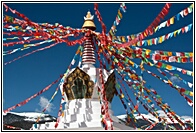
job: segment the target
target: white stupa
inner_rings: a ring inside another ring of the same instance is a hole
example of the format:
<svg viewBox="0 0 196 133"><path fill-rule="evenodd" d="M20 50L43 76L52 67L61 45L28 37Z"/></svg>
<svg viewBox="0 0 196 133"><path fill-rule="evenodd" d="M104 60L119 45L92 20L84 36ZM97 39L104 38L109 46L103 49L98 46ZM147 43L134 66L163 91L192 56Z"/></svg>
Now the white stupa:
<svg viewBox="0 0 196 133"><path fill-rule="evenodd" d="M32 129L35 130L105 130L102 120L101 116L103 116L101 112L101 107L100 100L101 96L98 95L98 86L101 90L102 87L99 75L100 68L95 68L94 64L96 62L94 50L93 37L92 35L86 35L87 38L84 43L84 48L82 58L82 64L81 68L78 67L71 70L68 74L63 84L60 86L62 94L64 94L64 99L66 103L65 105L64 116L60 118L60 120L57 128L55 128L56 122L47 122L43 124L38 124L36 129L33 125ZM102 69L103 72L104 84L106 91L106 96L109 103L109 115L113 122L107 120L107 125L109 130L111 129L111 125L113 125L113 130L134 130L134 129L125 125L120 123L119 119L113 115L113 111L111 109L111 104L113 97L116 93L115 84L115 75L112 69L109 73L106 70ZM97 29L93 21L93 17L89 11L86 16L84 24L81 28L87 28L93 30Z"/></svg>

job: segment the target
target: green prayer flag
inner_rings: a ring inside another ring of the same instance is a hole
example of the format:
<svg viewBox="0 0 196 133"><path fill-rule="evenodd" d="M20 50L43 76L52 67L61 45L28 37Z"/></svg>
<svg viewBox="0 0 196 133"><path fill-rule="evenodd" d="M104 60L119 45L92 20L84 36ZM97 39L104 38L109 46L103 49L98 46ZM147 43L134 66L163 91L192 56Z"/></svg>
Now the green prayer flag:
<svg viewBox="0 0 196 133"><path fill-rule="evenodd" d="M186 58L187 57L190 57L189 53L185 53Z"/></svg>
<svg viewBox="0 0 196 133"><path fill-rule="evenodd" d="M190 91L186 90L184 93L184 94L189 95L190 93Z"/></svg>
<svg viewBox="0 0 196 133"><path fill-rule="evenodd" d="M119 61L115 58L114 57L114 62L118 63L117 62Z"/></svg>
<svg viewBox="0 0 196 133"><path fill-rule="evenodd" d="M125 58L125 62L128 63L129 59L127 58Z"/></svg>
<svg viewBox="0 0 196 133"><path fill-rule="evenodd" d="M160 95L156 95L157 98L161 98Z"/></svg>
<svg viewBox="0 0 196 133"><path fill-rule="evenodd" d="M162 64L162 68L166 68L167 65L164 63Z"/></svg>
<svg viewBox="0 0 196 133"><path fill-rule="evenodd" d="M187 75L192 76L192 72L191 71L187 71Z"/></svg>

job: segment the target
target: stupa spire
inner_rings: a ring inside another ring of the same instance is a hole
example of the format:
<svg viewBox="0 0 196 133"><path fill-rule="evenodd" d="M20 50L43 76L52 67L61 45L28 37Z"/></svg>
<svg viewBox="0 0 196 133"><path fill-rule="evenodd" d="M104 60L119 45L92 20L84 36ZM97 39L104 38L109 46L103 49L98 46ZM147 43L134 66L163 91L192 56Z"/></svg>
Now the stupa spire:
<svg viewBox="0 0 196 133"><path fill-rule="evenodd" d="M86 40L84 42L84 49L82 57L82 60L83 64L95 64L96 60L95 59L94 46L93 39L93 35L91 34L87 34L87 33L85 34ZM84 21L85 20L83 25L82 28L93 30L97 29L96 28L96 27L93 20L94 16L92 15L91 15L90 11L88 11L86 17L84 17Z"/></svg>

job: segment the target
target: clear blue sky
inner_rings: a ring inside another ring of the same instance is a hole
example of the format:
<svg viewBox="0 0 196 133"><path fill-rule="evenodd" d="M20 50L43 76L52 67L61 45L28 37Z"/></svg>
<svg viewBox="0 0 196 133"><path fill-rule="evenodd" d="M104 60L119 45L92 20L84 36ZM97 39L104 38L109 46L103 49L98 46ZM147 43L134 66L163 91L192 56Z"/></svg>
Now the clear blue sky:
<svg viewBox="0 0 196 133"><path fill-rule="evenodd" d="M45 87L58 78L60 74L63 74L67 69L77 49L78 45L71 47L65 44L61 44L47 50L42 51L21 59L8 65L3 67L3 109L6 109L26 99ZM93 15L94 13L94 7L93 3L74 4L68 3L30 3L26 4L22 3L9 3L7 5L25 15L32 21L41 23L46 22L53 24L55 23L59 23L66 27L67 26L75 28L81 28L83 24L83 18L89 9ZM117 28L117 35L127 35L140 32L147 28L149 25L155 18L164 6L164 3L127 3L127 12L123 14L123 18L120 24ZM186 115L192 116L193 112L192 107L190 107L184 99L177 91L156 79L148 74L144 74L144 77L148 82L170 106L179 116ZM159 50L185 52L193 52L193 29L190 33L180 35L156 46L149 46L148 49ZM108 32L112 25L117 13L119 7L119 3L99 4L99 9ZM168 28L164 28L159 32L148 38L158 37L165 34L185 26L193 22L193 14L191 14ZM40 96L23 106L15 109L16 112L35 111L36 109L40 109L39 102ZM166 20L190 5L190 3L173 3L169 13L164 20ZM112 103L112 108L115 115L124 114L125 110L117 97L115 97ZM59 91L53 102L55 108L50 114L57 117L61 96L60 91ZM33 50L37 48L32 48L32 49L16 53L15 54L3 57L3 63L12 60L17 57ZM193 71L193 64L190 63L186 64L179 64L175 63L172 65ZM50 99L54 92L57 85L54 85L51 89L41 95L48 99ZM193 82L193 78L185 75L180 75L185 81ZM97 31L101 31L101 27L96 17L95 18L95 23L97 27ZM192 90L181 82L177 84L189 90ZM141 106L140 111L143 113L147 113ZM132 99L135 99L132 94ZM11 14L7 13L5 14L9 15ZM153 72L156 69L152 69Z"/></svg>

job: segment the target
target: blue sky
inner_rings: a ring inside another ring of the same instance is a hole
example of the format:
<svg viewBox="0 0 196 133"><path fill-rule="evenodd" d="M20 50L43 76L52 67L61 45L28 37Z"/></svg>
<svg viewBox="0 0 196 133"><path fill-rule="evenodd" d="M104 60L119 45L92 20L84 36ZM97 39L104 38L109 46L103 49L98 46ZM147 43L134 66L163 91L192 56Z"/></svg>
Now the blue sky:
<svg viewBox="0 0 196 133"><path fill-rule="evenodd" d="M33 95L54 81L67 70L67 68L76 52L78 45L74 46L68 46L62 43L50 49L33 54L3 67L3 109L6 109L24 100ZM40 23L47 22L52 24L59 23L66 27L67 26L75 28L81 28L83 24L83 15L84 17L89 9L93 15L94 13L94 7L93 3L83 3L79 4L67 3L27 3L29 4L21 3L7 3L7 5L28 17L32 21ZM117 28L117 35L128 35L140 32L147 28L164 6L164 3L126 3L127 12L123 14L123 18L120 24ZM145 73L144 77L147 81L171 107L179 116L185 115L192 116L193 112L193 108L189 106L182 96L174 89ZM185 52L193 52L193 29L189 33L183 34L164 42L159 45L146 47L155 50L159 50ZM40 110L41 106L44 106L44 102L51 98L57 86L57 84L50 89L38 97L34 99L25 105L12 110L18 112L35 111ZM99 4L99 9L108 32L114 21L119 7L119 3L106 3L104 4ZM159 32L147 38L158 37L165 34L185 26L193 22L193 15L191 14L175 23L168 28L164 28ZM169 13L164 20L166 20L175 15L182 10L188 7L191 3L173 3ZM112 108L115 115L125 114L125 110L117 97L115 97L112 103ZM61 98L61 94L59 92L52 103L52 106L48 113L54 116L57 116ZM36 49L36 47L28 50L16 53L2 58L4 63L24 54ZM193 63L182 64L174 63L173 65L189 70L193 70ZM193 78L174 71L187 81L193 82ZM101 27L96 17L94 19L97 31L101 31ZM192 90L182 83L177 81L177 84L189 90ZM148 113L141 107L139 107L141 113ZM133 95L130 91L130 96L134 99ZM38 104L42 98L42 105ZM152 68L149 68L149 70L156 71ZM11 13L3 13L9 15Z"/></svg>

